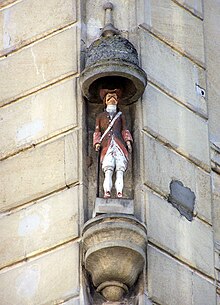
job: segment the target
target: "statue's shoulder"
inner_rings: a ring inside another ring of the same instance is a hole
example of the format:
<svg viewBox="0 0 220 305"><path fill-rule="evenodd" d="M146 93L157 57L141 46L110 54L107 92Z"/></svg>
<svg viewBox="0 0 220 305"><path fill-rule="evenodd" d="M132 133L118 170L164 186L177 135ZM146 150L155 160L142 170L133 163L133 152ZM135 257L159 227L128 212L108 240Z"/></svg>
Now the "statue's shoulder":
<svg viewBox="0 0 220 305"><path fill-rule="evenodd" d="M106 111L99 113L97 116L97 118L103 118L107 116L107 112Z"/></svg>

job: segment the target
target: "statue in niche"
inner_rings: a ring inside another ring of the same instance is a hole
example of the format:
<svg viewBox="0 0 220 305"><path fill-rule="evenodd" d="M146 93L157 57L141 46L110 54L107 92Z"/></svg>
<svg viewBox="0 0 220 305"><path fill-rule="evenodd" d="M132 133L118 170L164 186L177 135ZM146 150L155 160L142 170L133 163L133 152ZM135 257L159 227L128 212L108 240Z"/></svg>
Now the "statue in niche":
<svg viewBox="0 0 220 305"><path fill-rule="evenodd" d="M96 151L100 153L100 163L105 176L103 185L104 193L104 198L110 198L111 196L113 172L116 172L115 187L118 199L123 197L123 184L124 172L127 170L129 155L132 151L132 144L133 140L130 131L127 129L125 117L118 108L118 105L122 96L122 89L100 89L99 94L105 105L105 111L97 115L96 122L95 131L93 135L93 144Z"/></svg>

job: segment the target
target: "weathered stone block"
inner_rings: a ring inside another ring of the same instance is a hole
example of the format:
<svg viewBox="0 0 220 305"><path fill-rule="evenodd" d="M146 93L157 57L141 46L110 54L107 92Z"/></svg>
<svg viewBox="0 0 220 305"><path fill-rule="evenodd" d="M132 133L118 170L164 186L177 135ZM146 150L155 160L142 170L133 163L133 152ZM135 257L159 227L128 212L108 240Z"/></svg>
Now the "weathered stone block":
<svg viewBox="0 0 220 305"><path fill-rule="evenodd" d="M79 259L79 252L77 244L70 244L64 247L48 253L8 270L3 270L0 274L0 297L2 304L6 305L17 304L31 304L35 305L42 304L56 304L61 303L61 301L79 294L79 273L78 269Z"/></svg>
<svg viewBox="0 0 220 305"><path fill-rule="evenodd" d="M1 96L0 105L7 103L23 95L33 91L43 86L48 83L66 76L77 72L77 53L76 48L77 44L76 37L76 28L74 25L73 27L37 43L14 54L9 57L5 58L0 61L0 75L1 81L0 86ZM14 80L16 76L16 83Z"/></svg>
<svg viewBox="0 0 220 305"><path fill-rule="evenodd" d="M210 276L214 276L213 232L211 227L197 219L195 219L191 222L187 221L186 218L180 216L180 214L171 204L157 196L149 192L146 192L146 198L147 220L148 236L151 241L175 254L180 259L207 274Z"/></svg>
<svg viewBox="0 0 220 305"><path fill-rule="evenodd" d="M220 96L220 88L219 75L220 59L219 55L220 51L220 40L215 38L219 36L219 26L220 6L218 0L210 0L208 1L203 1L204 5L204 31L206 54L207 78L208 97L209 117L209 122L210 140L214 143L220 148L220 126L219 122L220 112L220 106L219 102Z"/></svg>
<svg viewBox="0 0 220 305"><path fill-rule="evenodd" d="M203 278L194 273L193 272L192 281L193 291L192 304L195 305L205 305L209 304L212 305L216 305L216 288L214 284L215 283L210 283L207 279L207 281Z"/></svg>
<svg viewBox="0 0 220 305"><path fill-rule="evenodd" d="M4 26L0 32L0 55L5 54L44 35L56 30L76 21L76 1L67 0L47 0L46 2L42 0L36 1L22 1L0 12L0 24L4 24Z"/></svg>
<svg viewBox="0 0 220 305"><path fill-rule="evenodd" d="M168 142L178 151L193 160L193 161L207 169L210 169L209 149L208 130L208 126L206 121L200 117L196 115L186 108L179 104L155 87L149 84L143 96L143 121L144 127L148 132L166 142Z"/></svg>
<svg viewBox="0 0 220 305"><path fill-rule="evenodd" d="M78 152L77 131L70 134L48 144L40 145L35 148L26 151L11 158L9 158L1 162L0 191L2 200L0 206L1 211L7 210L13 207L18 206L47 194L74 182L78 181Z"/></svg>
<svg viewBox="0 0 220 305"><path fill-rule="evenodd" d="M220 215L220 175L216 174L217 173L212 172L212 178L213 196L213 218L214 236L215 240L220 243L220 221L219 223Z"/></svg>
<svg viewBox="0 0 220 305"><path fill-rule="evenodd" d="M103 214L107 213L107 214L111 213L115 213L132 214L130 215L134 214L134 201L129 199L123 199L125 198L119 199L112 199L96 198L94 210L93 214L94 218L97 214Z"/></svg>
<svg viewBox="0 0 220 305"><path fill-rule="evenodd" d="M23 99L16 103L10 105L1 109L0 132L1 142L0 157L5 157L9 153L13 153L22 148L27 147L49 137L57 134L72 127L77 125L76 96L76 79L72 79L66 82L63 82L39 92L34 95L27 98Z"/></svg>
<svg viewBox="0 0 220 305"><path fill-rule="evenodd" d="M25 258L25 257L35 253L55 246L58 244L63 243L73 238L78 236L78 187L76 187L66 190L42 200L38 201L33 205L12 214L2 217L0 221L1 242L0 247L0 269L6 265Z"/></svg>
<svg viewBox="0 0 220 305"><path fill-rule="evenodd" d="M139 32L140 38L142 61L142 67L148 75L149 79L155 83L171 95L176 98L188 107L206 116L207 114L207 106L204 97L198 94L196 86L198 84L201 88L205 88L205 74L204 70L185 57L168 46L164 43L157 39L146 31L141 28Z"/></svg>
<svg viewBox="0 0 220 305"><path fill-rule="evenodd" d="M171 45L176 48L183 52L200 63L204 63L204 50L203 27L203 21L197 18L172 1L168 0L159 0L157 1L151 1L150 10L146 16L150 16L150 18L145 18L147 22L141 25L145 27L153 32L164 40Z"/></svg>
<svg viewBox="0 0 220 305"><path fill-rule="evenodd" d="M160 304L169 305L192 305L192 275L191 271L184 267L175 260L170 258L162 253L151 247L148 247L148 287L149 297Z"/></svg>
<svg viewBox="0 0 220 305"><path fill-rule="evenodd" d="M169 186L172 180L177 180L182 182L185 186L190 188L194 192L196 197L195 206L195 213L209 222L211 222L211 199L210 176L209 174L197 167L186 159L162 145L155 140L143 134L144 140L144 158L145 162L144 167L144 182L152 188L167 197L170 192Z"/></svg>
<svg viewBox="0 0 220 305"><path fill-rule="evenodd" d="M204 16L203 15L203 5L202 0L173 0L176 2L182 5L200 17Z"/></svg>
<svg viewBox="0 0 220 305"><path fill-rule="evenodd" d="M148 279L149 297L155 301L161 304L168 305L194 305L192 304L201 305L215 305L216 298L215 293L215 287L207 280L197 275L191 270L176 261L172 258L158 251L150 246L148 250Z"/></svg>

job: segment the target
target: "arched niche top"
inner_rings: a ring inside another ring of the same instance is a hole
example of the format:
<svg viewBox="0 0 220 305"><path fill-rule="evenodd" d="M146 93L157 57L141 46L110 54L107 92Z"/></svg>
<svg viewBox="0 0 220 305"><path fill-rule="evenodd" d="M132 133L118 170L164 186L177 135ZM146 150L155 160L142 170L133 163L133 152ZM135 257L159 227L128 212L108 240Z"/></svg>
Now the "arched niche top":
<svg viewBox="0 0 220 305"><path fill-rule="evenodd" d="M90 102L101 103L102 102L99 96L99 89L102 88L110 89L121 88L123 89L123 94L122 103L129 104L138 100L141 95L142 95L147 84L147 74L138 66L138 54L133 44L126 39L118 35L112 35L114 36L101 37L90 45L87 51L86 58L86 63L84 71L82 71L80 79L83 94Z"/></svg>
<svg viewBox="0 0 220 305"><path fill-rule="evenodd" d="M80 78L83 95L91 102L98 103L102 103L99 94L99 89L104 88L108 89L123 88L122 104L130 104L136 101L140 98L144 91L147 84L147 75L139 66L124 60L116 59L100 60L89 66L82 72Z"/></svg>

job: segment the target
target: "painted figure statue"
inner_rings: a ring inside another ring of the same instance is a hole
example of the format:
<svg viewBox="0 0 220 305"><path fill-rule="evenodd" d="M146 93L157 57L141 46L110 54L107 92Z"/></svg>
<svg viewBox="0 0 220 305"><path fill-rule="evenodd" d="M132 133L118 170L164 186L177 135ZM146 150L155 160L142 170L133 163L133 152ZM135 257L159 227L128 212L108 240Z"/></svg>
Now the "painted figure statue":
<svg viewBox="0 0 220 305"><path fill-rule="evenodd" d="M100 151L101 154L100 159L103 171L105 175L103 186L104 190L104 198L111 198L112 182L112 178L114 171L116 172L115 189L116 189L117 197L120 198L123 196L123 175L127 168L129 155L132 151L132 147L131 143L133 142L132 136L126 126L125 116L119 111L117 107L122 95L122 89L116 89L112 90L108 89L100 89L100 96L106 106L105 111L97 115L96 122L95 131L93 135L93 144L96 151Z"/></svg>

